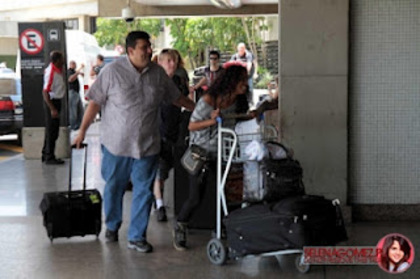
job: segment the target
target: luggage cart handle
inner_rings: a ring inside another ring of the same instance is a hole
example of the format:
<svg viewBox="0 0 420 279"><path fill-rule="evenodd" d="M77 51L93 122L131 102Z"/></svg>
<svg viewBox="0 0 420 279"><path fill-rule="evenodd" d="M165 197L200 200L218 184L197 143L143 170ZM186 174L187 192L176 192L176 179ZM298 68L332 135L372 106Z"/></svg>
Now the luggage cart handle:
<svg viewBox="0 0 420 279"><path fill-rule="evenodd" d="M87 158L87 154L88 144L84 143L81 143L79 147L84 148L84 154L83 173L83 193L85 193L86 187L86 178ZM72 165L73 149L78 149L76 145L71 145L70 161L69 172L69 179L68 188L69 196L70 196L72 185Z"/></svg>

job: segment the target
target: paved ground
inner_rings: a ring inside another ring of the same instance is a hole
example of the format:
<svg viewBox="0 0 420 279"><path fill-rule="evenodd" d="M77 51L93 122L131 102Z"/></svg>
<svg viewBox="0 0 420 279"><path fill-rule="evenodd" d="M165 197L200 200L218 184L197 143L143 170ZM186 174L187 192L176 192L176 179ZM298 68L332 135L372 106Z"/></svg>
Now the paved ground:
<svg viewBox="0 0 420 279"><path fill-rule="evenodd" d="M62 166L45 166L38 160L25 160L21 154L0 162L0 278L33 278L37 279L58 278L166 278L230 278L317 278L420 278L420 266L416 260L411 268L403 274L389 275L375 265L364 265L344 266L332 265L312 266L309 273L301 274L296 271L293 263L294 257L259 257L247 258L237 261L230 261L224 266L213 266L206 257L206 246L211 237L211 232L195 230L190 232L189 245L191 250L184 252L178 252L173 249L171 242L171 223L157 223L153 214L148 231L148 239L154 246L154 252L146 255L135 252L126 248L127 222L123 223L119 243L105 244L103 233L97 238L89 236L84 238L58 239L51 244L46 235L38 205L44 192L62 190L66 189L68 178L68 162ZM347 224L349 240L341 245L348 246L375 246L380 238L389 233L398 232L408 236L416 247L415 252L420 256L420 222L400 223L376 222ZM87 140L89 144L87 182L89 188L97 188L103 192L103 182L100 176L100 155L98 135L98 127L101 123L95 123L89 131ZM82 152L77 151L74 157L74 188L80 187L81 173L80 169ZM173 191L170 185L165 193L169 209L170 222L173 218ZM124 209L124 221L129 219L131 192L126 192Z"/></svg>

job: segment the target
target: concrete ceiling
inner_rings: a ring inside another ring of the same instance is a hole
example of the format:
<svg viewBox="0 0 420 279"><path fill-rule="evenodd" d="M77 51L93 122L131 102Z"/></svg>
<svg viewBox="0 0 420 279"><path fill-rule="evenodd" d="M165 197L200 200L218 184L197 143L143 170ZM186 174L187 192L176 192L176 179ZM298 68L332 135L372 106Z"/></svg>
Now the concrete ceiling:
<svg viewBox="0 0 420 279"><path fill-rule="evenodd" d="M209 0L131 0L129 1L134 2L145 5L164 6L175 6L196 5L209 5L211 1ZM279 0L241 0L242 5L246 5L267 4L277 4Z"/></svg>
<svg viewBox="0 0 420 279"><path fill-rule="evenodd" d="M136 17L170 17L193 16L240 16L261 15L278 14L278 0L241 0L242 6L236 9L224 9L218 8L212 4L210 0L37 0L33 1L23 0L0 0L0 22L5 21L39 21L88 16L89 17L105 17L120 18L122 14L122 9L126 7L129 3L134 12ZM239 1L237 0L213 0L216 1Z"/></svg>
<svg viewBox="0 0 420 279"><path fill-rule="evenodd" d="M241 0L242 6L236 9L222 9L213 5L210 0L98 0L99 14L100 17L121 17L121 11L129 4L137 17L155 17L188 16L217 16L240 15L248 16L253 15L278 14L278 0Z"/></svg>

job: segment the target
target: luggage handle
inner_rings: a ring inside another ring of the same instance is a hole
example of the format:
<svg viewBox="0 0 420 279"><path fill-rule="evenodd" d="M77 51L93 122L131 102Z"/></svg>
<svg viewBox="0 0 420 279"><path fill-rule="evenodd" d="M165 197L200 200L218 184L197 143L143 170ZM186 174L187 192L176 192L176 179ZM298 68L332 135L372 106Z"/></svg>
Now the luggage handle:
<svg viewBox="0 0 420 279"><path fill-rule="evenodd" d="M291 159L294 160L294 155L292 150L288 148L283 144L279 142L271 140L270 140L265 143L265 144L269 144L276 145L283 149L286 153L287 159ZM272 156L269 151L269 159L272 159Z"/></svg>
<svg viewBox="0 0 420 279"><path fill-rule="evenodd" d="M86 188L86 175L87 157L87 151L88 145L85 143L81 143L79 147L84 148L84 154L83 173L83 194L85 194ZM69 172L69 180L68 187L69 197L70 197L72 181L72 157L73 149L77 149L77 146L75 145L71 145L70 161Z"/></svg>

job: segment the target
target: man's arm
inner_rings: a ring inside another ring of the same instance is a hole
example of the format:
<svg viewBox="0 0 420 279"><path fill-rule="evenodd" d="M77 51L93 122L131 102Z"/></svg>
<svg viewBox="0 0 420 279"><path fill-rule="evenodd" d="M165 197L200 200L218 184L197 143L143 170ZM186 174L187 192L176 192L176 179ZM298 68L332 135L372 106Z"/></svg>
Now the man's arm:
<svg viewBox="0 0 420 279"><path fill-rule="evenodd" d="M173 102L174 105L180 107L184 107L190 111L193 111L195 107L195 103L192 100L181 94L178 99L177 99L174 101Z"/></svg>
<svg viewBox="0 0 420 279"><path fill-rule="evenodd" d="M82 71L84 66L82 66L77 70L76 70L74 74L70 75L68 79L69 82L72 82L76 80L78 75L81 74L83 77L83 73Z"/></svg>
<svg viewBox="0 0 420 279"><path fill-rule="evenodd" d="M74 144L79 148L83 142L87 130L99 111L100 111L101 107L100 105L95 103L94 101L90 100L87 108L85 112L79 132L73 143Z"/></svg>
<svg viewBox="0 0 420 279"><path fill-rule="evenodd" d="M251 73L253 61L253 55L250 53L249 53L246 55L247 59L246 67L247 69L248 75L252 74Z"/></svg>
<svg viewBox="0 0 420 279"><path fill-rule="evenodd" d="M95 72L95 67L97 67L97 65L95 65L91 67L90 75L91 77L95 77L97 74L96 70Z"/></svg>
<svg viewBox="0 0 420 279"><path fill-rule="evenodd" d="M51 101L51 99L49 94L50 93L45 90L43 92L43 98L45 102L49 108L51 112L51 117L53 118L57 118L59 117L57 109L55 107Z"/></svg>
<svg viewBox="0 0 420 279"><path fill-rule="evenodd" d="M190 93L198 89L202 86L207 82L207 78L205 76L195 85L190 87Z"/></svg>

